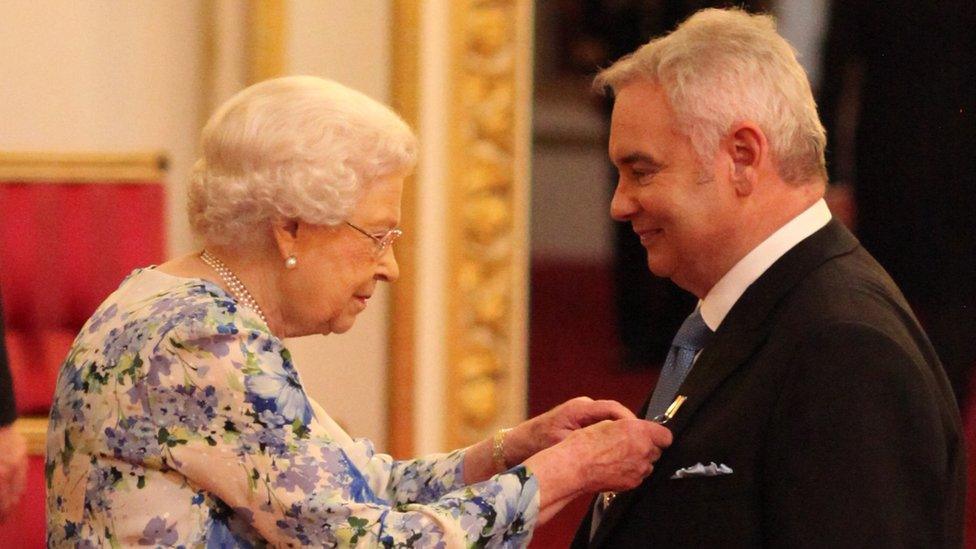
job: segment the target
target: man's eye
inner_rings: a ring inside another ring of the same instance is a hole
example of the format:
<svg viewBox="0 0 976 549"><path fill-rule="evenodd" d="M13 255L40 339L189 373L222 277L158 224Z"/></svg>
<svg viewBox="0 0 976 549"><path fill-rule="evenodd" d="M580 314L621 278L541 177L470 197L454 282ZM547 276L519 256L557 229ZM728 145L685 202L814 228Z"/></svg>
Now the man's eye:
<svg viewBox="0 0 976 549"><path fill-rule="evenodd" d="M633 176L636 180L641 181L646 180L654 176L657 172L656 170L646 169L636 169L631 172Z"/></svg>

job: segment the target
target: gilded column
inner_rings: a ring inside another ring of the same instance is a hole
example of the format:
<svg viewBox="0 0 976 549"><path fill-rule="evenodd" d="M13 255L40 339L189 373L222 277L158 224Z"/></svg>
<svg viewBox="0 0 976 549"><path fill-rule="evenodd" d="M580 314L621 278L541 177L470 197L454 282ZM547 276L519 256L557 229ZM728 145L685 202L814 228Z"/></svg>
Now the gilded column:
<svg viewBox="0 0 976 549"><path fill-rule="evenodd" d="M517 422L525 415L526 373L527 261L528 253L527 236L531 78L531 3L527 0L465 0L452 3L452 40L450 150L449 212L449 321L446 442L452 447L469 444L490 434L496 428Z"/></svg>

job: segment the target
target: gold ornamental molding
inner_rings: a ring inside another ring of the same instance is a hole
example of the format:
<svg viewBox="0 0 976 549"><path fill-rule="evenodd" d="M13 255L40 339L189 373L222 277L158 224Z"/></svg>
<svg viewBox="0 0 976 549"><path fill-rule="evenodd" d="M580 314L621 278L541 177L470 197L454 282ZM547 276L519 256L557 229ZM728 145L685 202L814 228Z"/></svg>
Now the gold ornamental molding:
<svg viewBox="0 0 976 549"><path fill-rule="evenodd" d="M448 368L446 444L450 447L463 446L484 438L498 427L512 424L524 417L526 388L527 246L527 207L530 130L531 3L527 0L459 0L451 3L451 67L449 87L452 91L449 135L450 179L448 215L451 294L448 300Z"/></svg>
<svg viewBox="0 0 976 549"><path fill-rule="evenodd" d="M249 0L247 15L247 32L245 36L245 54L247 61L247 85L283 75L285 70L286 26L286 9L285 0Z"/></svg>
<svg viewBox="0 0 976 549"><path fill-rule="evenodd" d="M108 183L158 183L162 181L167 171L167 159L164 154L155 152L106 154L98 153L0 152L0 180L7 182Z"/></svg>
<svg viewBox="0 0 976 549"><path fill-rule="evenodd" d="M387 392L387 430L389 453L395 457L404 459L415 455L415 428L414 424L416 329L415 301L416 275L417 200L416 179L412 175L403 187L401 226L404 230L396 250L401 275L397 284L391 285L391 312L389 326L389 354ZM419 128L420 78L420 0L393 0L390 32L392 73L391 78L392 106L413 129Z"/></svg>
<svg viewBox="0 0 976 549"><path fill-rule="evenodd" d="M287 4L285 0L242 0L238 2L219 2L215 0L200 2L201 34L200 60L201 74L199 82L201 107L199 124L202 128L215 108L241 89L256 82L283 75L286 69L287 31Z"/></svg>

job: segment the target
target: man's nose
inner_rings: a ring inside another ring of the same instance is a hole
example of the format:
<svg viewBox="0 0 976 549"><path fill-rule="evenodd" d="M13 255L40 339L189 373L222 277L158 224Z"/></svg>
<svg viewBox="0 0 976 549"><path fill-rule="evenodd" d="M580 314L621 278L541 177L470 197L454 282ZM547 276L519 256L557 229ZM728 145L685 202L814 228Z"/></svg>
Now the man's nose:
<svg viewBox="0 0 976 549"><path fill-rule="evenodd" d="M618 183L616 187L611 201L610 208L611 217L618 221L625 221L631 218L637 212L636 201L631 197L623 184Z"/></svg>

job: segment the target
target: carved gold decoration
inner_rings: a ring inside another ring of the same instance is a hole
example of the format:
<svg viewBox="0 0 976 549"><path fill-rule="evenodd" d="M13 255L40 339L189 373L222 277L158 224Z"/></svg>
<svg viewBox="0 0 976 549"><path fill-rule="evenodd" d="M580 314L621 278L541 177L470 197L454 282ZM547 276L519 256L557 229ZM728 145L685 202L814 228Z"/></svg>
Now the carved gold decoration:
<svg viewBox="0 0 976 549"><path fill-rule="evenodd" d="M528 84L530 4L521 0L465 0L452 3L453 52L451 132L451 187L449 196L451 280L455 283L448 310L450 327L448 393L447 443L451 446L467 445L487 436L498 427L519 420L524 414L526 266L525 257L526 193Z"/></svg>
<svg viewBox="0 0 976 549"><path fill-rule="evenodd" d="M157 183L163 180L167 167L166 156L160 153L120 153L114 154L92 153L26 152L0 152L0 180L8 182L105 183Z"/></svg>

